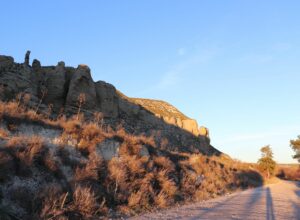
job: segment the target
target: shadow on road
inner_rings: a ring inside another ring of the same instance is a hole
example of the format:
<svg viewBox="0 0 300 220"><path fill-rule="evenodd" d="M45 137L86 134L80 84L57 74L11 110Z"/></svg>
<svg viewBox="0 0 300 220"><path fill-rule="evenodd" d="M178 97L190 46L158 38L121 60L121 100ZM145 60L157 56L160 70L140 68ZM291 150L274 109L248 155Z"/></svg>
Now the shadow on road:
<svg viewBox="0 0 300 220"><path fill-rule="evenodd" d="M266 219L269 220L275 220L274 212L273 201L272 197L269 186L266 190Z"/></svg>
<svg viewBox="0 0 300 220"><path fill-rule="evenodd" d="M295 216L300 216L300 203L297 203L292 201L292 204L294 211ZM296 182L295 185L297 186L297 190L296 188L295 193L300 200L300 182Z"/></svg>

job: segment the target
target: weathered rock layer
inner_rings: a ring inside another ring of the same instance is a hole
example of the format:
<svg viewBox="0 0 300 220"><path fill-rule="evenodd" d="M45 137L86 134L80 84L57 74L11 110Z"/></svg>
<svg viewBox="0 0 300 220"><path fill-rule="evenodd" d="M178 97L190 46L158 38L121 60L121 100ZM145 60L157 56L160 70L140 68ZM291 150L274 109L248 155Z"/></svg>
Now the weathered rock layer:
<svg viewBox="0 0 300 220"><path fill-rule="evenodd" d="M67 114L76 114L78 110L92 116L95 112L99 112L106 118L116 119L125 114L130 117L134 117L142 120L146 123L156 124L160 124L162 121L180 128L191 133L196 136L200 135L208 138L208 130L203 127L200 130L196 120L190 119L173 106L163 101L146 99L129 98L117 91L114 86L103 81L94 82L91 76L91 72L89 67L85 65L80 65L76 68L70 67L66 67L64 62L60 62L55 66L41 66L40 61L34 59L32 65L29 64L29 56L30 52L26 52L25 61L21 64L15 63L13 58L8 56L0 56L0 86L1 90L0 97L3 100L9 100L26 94L30 94L30 104L36 107L39 102L39 111L47 110L51 109L55 115L62 111Z"/></svg>

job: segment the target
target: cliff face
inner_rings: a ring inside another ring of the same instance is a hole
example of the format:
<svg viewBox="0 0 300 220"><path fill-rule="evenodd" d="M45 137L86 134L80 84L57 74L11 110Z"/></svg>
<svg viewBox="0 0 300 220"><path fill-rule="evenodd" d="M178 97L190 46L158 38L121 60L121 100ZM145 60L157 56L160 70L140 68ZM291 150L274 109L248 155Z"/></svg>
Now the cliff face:
<svg viewBox="0 0 300 220"><path fill-rule="evenodd" d="M111 125L123 124L124 128L136 134L145 134L149 136L159 131L161 135L156 135L157 139L161 139L166 138L172 150L184 149L190 151L209 153L218 152L214 148L209 145L209 137L208 130L204 127L199 128L196 121L187 117L173 106L163 101L127 97L120 92L112 85L103 81L94 82L91 76L91 72L88 66L84 65L80 65L76 68L70 67L66 67L64 62L60 62L55 66L42 66L38 60L34 59L31 66L29 63L29 54L27 52L24 63L15 63L13 58L8 56L0 56L0 100L6 101L14 99L26 99L26 105L40 112L44 112L55 117L62 113L68 116L75 114L79 111L84 113L87 118L93 119L95 113L100 113L107 122Z"/></svg>
<svg viewBox="0 0 300 220"><path fill-rule="evenodd" d="M207 131L206 133L200 132L200 129L196 120L192 119L191 119L186 116L176 108L170 104L164 101L147 99L135 98L130 98L131 101L136 104L141 106L151 112L157 117L160 118L169 124L174 125L187 131L197 136L201 134L207 136ZM203 126L202 129L206 129Z"/></svg>
<svg viewBox="0 0 300 220"><path fill-rule="evenodd" d="M119 116L118 99L115 87L102 81L94 82L91 76L89 67L85 65L80 65L76 68L69 67L65 67L64 62L60 62L55 66L41 67L39 60L34 60L32 66L25 63L21 64L15 63L13 58L8 56L0 56L0 86L6 92L2 94L2 99L10 99L15 98L19 93L22 97L26 94L30 94L30 104L33 105L41 101L40 110L42 111L48 109L50 104L54 113L58 113L62 110L69 114L76 113L80 104L82 111L92 114L94 112L101 112L104 117L115 118ZM79 98L81 94L83 94L81 105Z"/></svg>

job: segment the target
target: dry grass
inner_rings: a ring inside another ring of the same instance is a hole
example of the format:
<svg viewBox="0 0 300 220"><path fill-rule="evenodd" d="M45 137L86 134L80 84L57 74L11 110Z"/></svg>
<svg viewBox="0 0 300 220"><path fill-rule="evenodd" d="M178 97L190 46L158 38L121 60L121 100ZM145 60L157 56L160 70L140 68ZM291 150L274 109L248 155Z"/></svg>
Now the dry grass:
<svg viewBox="0 0 300 220"><path fill-rule="evenodd" d="M94 193L91 189L92 188L88 187L76 186L76 187L73 194L73 199L72 210L74 210L74 212L78 212L85 217L91 217L97 214L98 205L97 203L97 199Z"/></svg>
<svg viewBox="0 0 300 220"><path fill-rule="evenodd" d="M99 119L94 123L85 121L83 115L79 115L79 119L62 116L55 120L28 110L24 103L11 102L7 103L0 102L0 114L3 120L8 117L24 121L28 123L37 123L42 126L55 126L61 128L60 140L55 146L47 144L42 137L14 136L14 131L10 132L0 128L0 136L5 142L4 147L0 151L0 187L15 177L28 180L37 185L35 198L27 196L32 207L21 207L28 215L33 216L37 219L88 219L92 216L99 218L110 215L108 209L114 210L110 213L118 212L122 214L135 214L188 201L200 201L230 192L240 188L253 187L263 183L258 174L252 165L242 163L238 161L234 161L227 157L207 156L201 154L179 153L168 151L159 147L168 144L164 138L160 144L153 136L135 135L127 133L125 129L120 126L115 129L108 127L99 126ZM119 156L105 162L96 149L106 139L120 143ZM150 154L142 157L141 148L147 148ZM21 195L25 195L24 188L20 188ZM42 184L38 177L46 182Z"/></svg>
<svg viewBox="0 0 300 220"><path fill-rule="evenodd" d="M297 181L300 181L300 167L296 165L292 166L292 165L288 166L280 166L277 170L277 177L281 178L281 179Z"/></svg>
<svg viewBox="0 0 300 220"><path fill-rule="evenodd" d="M0 139L7 139L9 135L9 133L6 129L0 128Z"/></svg>
<svg viewBox="0 0 300 220"><path fill-rule="evenodd" d="M37 160L41 158L43 151L43 140L41 137L37 136L26 137L24 136L15 136L8 140L7 144L6 145L10 150L11 154L18 159L23 163L28 166L31 166L35 160Z"/></svg>

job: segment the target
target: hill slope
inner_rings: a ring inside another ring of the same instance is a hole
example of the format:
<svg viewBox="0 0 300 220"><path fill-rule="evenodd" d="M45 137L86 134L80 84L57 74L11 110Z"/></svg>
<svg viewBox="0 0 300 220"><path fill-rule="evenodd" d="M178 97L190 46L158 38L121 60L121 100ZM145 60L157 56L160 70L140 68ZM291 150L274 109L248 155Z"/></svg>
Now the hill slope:
<svg viewBox="0 0 300 220"><path fill-rule="evenodd" d="M165 116L190 120L173 107L160 101L129 98L119 92L111 85L102 81L94 82L91 77L89 67L80 64L77 68L67 67L60 61L57 66L42 67L37 59L29 66L28 56L23 64L15 63L12 57L0 56L0 212L0 219L95 219L131 215L188 201L194 201L206 199L242 188L251 187L263 184L260 175L249 166L233 161L211 146L208 136L201 136L172 123L166 123ZM157 105L165 106L159 112L162 117L157 116Z"/></svg>

